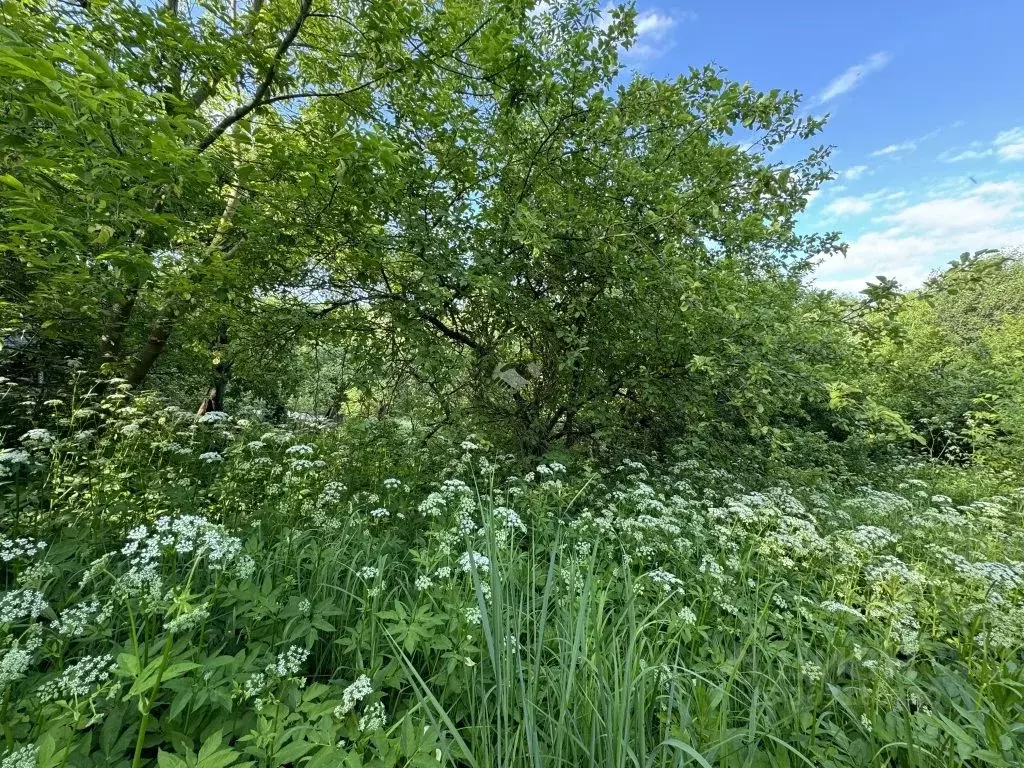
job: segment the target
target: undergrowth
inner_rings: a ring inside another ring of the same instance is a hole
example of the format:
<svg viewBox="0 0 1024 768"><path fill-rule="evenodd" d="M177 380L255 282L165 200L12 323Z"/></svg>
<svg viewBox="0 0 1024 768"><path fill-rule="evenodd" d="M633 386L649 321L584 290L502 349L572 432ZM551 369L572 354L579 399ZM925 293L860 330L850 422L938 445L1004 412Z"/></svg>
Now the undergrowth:
<svg viewBox="0 0 1024 768"><path fill-rule="evenodd" d="M692 456L636 458L601 466L573 458L527 466L474 441L429 449L398 422L336 424L296 419L277 424L215 412L197 418L146 396L134 397L114 382L103 396L92 392L38 406L35 428L10 436L0 456L0 715L2 768L69 766L578 766L1012 766L1024 756L1021 651L1024 634L1024 496L1011 475L904 460L881 465L857 487L824 479L809 487L714 466ZM3 402L14 411L21 396L9 386Z"/></svg>

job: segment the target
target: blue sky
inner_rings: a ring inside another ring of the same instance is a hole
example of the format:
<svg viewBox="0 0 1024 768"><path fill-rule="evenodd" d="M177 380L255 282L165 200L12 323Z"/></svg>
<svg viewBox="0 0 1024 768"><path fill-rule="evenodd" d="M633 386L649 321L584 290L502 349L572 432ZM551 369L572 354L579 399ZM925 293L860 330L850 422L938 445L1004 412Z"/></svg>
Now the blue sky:
<svg viewBox="0 0 1024 768"><path fill-rule="evenodd" d="M751 82L755 87L800 90L813 113L832 115L820 142L836 146L831 163L839 175L812 200L800 223L808 231L839 230L849 245L849 256L822 262L815 275L818 286L855 292L878 273L897 278L904 287L917 287L931 272L969 249L1024 246L1024 1L862 0L855 2L807 0L713 2L709 0L637 0L639 44L625 56L630 67L661 76L673 76L690 66L713 62L725 67L732 79Z"/></svg>

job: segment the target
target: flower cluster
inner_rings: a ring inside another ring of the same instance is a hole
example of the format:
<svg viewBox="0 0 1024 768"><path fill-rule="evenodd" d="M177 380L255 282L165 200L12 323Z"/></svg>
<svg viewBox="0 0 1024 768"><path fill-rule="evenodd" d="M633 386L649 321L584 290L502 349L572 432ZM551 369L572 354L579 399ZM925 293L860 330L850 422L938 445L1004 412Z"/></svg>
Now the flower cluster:
<svg viewBox="0 0 1024 768"><path fill-rule="evenodd" d="M0 624L9 624L20 621L26 618L34 620L48 609L48 605L42 592L32 589L19 589L0 594Z"/></svg>
<svg viewBox="0 0 1024 768"><path fill-rule="evenodd" d="M32 558L46 549L47 545L46 541L41 541L28 537L20 537L13 540L0 536L0 561L9 562L17 558Z"/></svg>

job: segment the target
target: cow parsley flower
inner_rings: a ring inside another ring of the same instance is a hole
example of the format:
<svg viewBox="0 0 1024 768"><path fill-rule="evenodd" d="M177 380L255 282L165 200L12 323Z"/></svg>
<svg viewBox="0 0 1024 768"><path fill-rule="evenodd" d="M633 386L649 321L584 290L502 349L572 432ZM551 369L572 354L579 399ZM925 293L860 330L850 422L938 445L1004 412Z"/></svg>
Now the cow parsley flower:
<svg viewBox="0 0 1024 768"><path fill-rule="evenodd" d="M43 551L47 546L46 541L40 541L26 537L20 537L16 539L10 539L0 536L0 561L9 562L17 558L31 558Z"/></svg>
<svg viewBox="0 0 1024 768"><path fill-rule="evenodd" d="M858 619L862 619L863 615L855 609L841 602L831 600L820 602L820 607L827 612L833 614L843 614Z"/></svg>
<svg viewBox="0 0 1024 768"><path fill-rule="evenodd" d="M421 574L415 578L415 588L419 591L423 591L431 588L434 584L433 580L429 575Z"/></svg>
<svg viewBox="0 0 1024 768"><path fill-rule="evenodd" d="M32 589L19 589L0 594L0 623L13 623L25 618L35 619L47 609L48 605L42 592Z"/></svg>
<svg viewBox="0 0 1024 768"><path fill-rule="evenodd" d="M877 549L894 543L899 539L896 535L884 527L866 525L862 525L855 529L850 535L852 540L863 549L870 550Z"/></svg>
<svg viewBox="0 0 1024 768"><path fill-rule="evenodd" d="M199 459L207 464L223 462L224 458L220 453L213 451L200 454Z"/></svg>
<svg viewBox="0 0 1024 768"><path fill-rule="evenodd" d="M503 506L494 507L492 514L498 520L508 529L516 529L524 533L526 532L526 528L519 515L513 509Z"/></svg>
<svg viewBox="0 0 1024 768"><path fill-rule="evenodd" d="M21 442L30 442L45 445L51 444L55 441L55 437L47 429L41 428L35 428L27 431L21 438Z"/></svg>
<svg viewBox="0 0 1024 768"><path fill-rule="evenodd" d="M265 690L268 682L266 674L262 673L254 673L242 686L240 695L242 700L245 701L258 698ZM257 710L262 708L258 706Z"/></svg>
<svg viewBox="0 0 1024 768"><path fill-rule="evenodd" d="M16 643L12 648L8 649L0 659L0 689L13 682L22 678L31 665L32 657L32 651L28 648L19 647Z"/></svg>
<svg viewBox="0 0 1024 768"><path fill-rule="evenodd" d="M88 696L94 689L109 680L115 667L114 658L110 655L87 656L70 666L55 680L51 681L40 688L39 693L44 700L54 700L62 698L78 699Z"/></svg>
<svg viewBox="0 0 1024 768"><path fill-rule="evenodd" d="M21 465L28 464L31 459L30 454L23 450L6 448L0 450L0 465Z"/></svg>
<svg viewBox="0 0 1024 768"><path fill-rule="evenodd" d="M352 711L357 704L368 696L373 693L373 688L369 677L363 674L342 691L342 703L335 707L334 714L336 717L340 718Z"/></svg>
<svg viewBox="0 0 1024 768"><path fill-rule="evenodd" d="M51 627L62 637L79 637L85 634L89 627L101 624L111 617L113 609L113 604L109 602L102 606L95 597L86 602L65 608Z"/></svg>
<svg viewBox="0 0 1024 768"><path fill-rule="evenodd" d="M230 416L226 412L220 411L208 411L197 419L198 423L203 424L214 424L230 420Z"/></svg>
<svg viewBox="0 0 1024 768"><path fill-rule="evenodd" d="M479 571L486 573L489 571L490 562L489 558L476 551L469 551L462 554L459 559L459 565L463 572L469 573L474 567Z"/></svg>
<svg viewBox="0 0 1024 768"><path fill-rule="evenodd" d="M647 576L658 586L667 593L671 593L684 594L683 581L670 572L661 569L657 569L648 573Z"/></svg>
<svg viewBox="0 0 1024 768"><path fill-rule="evenodd" d="M379 701L371 704L367 707L360 719L358 725L360 731L365 732L371 732L381 730L386 724L386 715L384 705Z"/></svg>
<svg viewBox="0 0 1024 768"><path fill-rule="evenodd" d="M0 768L36 768L39 749L39 747L34 745L27 745L10 752L0 760Z"/></svg>
<svg viewBox="0 0 1024 768"><path fill-rule="evenodd" d="M295 444L286 449L285 453L289 455L302 456L312 455L315 451L315 446L304 444Z"/></svg>
<svg viewBox="0 0 1024 768"><path fill-rule="evenodd" d="M823 671L820 666L811 662L804 662L801 666L801 674L811 682L816 683L822 679Z"/></svg>
<svg viewBox="0 0 1024 768"><path fill-rule="evenodd" d="M234 571L237 578L241 580L246 580L251 578L255 571L255 561L250 555L242 555L236 560Z"/></svg>
<svg viewBox="0 0 1024 768"><path fill-rule="evenodd" d="M278 654L276 661L267 667L266 672L281 678L296 676L300 671L308 658L310 650L293 644L289 649Z"/></svg>
<svg viewBox="0 0 1024 768"><path fill-rule="evenodd" d="M188 632L200 626L209 618L210 614L209 606L206 604L202 604L180 614L173 619L165 623L164 630L170 633L183 633Z"/></svg>

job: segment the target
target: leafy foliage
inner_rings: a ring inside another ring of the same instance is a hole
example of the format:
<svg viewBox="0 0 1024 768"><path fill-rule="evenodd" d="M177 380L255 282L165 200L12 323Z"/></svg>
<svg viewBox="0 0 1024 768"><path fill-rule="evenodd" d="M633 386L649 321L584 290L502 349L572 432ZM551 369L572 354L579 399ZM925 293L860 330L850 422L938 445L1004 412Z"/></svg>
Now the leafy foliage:
<svg viewBox="0 0 1024 768"><path fill-rule="evenodd" d="M608 468L552 462L520 468L471 441L425 452L413 435L373 435L377 453L363 449L360 433L294 422L277 427L215 411L197 418L153 399L132 399L117 391L52 408L54 429L24 434L19 455L3 453L3 590L0 594L0 666L7 759L28 749L35 765L277 766L603 764L676 765L681 757L717 765L870 764L883 755L900 765L1014 765L1024 753L1019 687L1024 570L1012 553L1020 552L1022 503L1017 476L974 470L967 489L956 486L963 471L917 462L875 467L875 488L818 483L801 488L749 486L760 474L723 470L683 456L666 465L629 460Z"/></svg>
<svg viewBox="0 0 1024 768"><path fill-rule="evenodd" d="M636 42L636 10L589 1L459 0L54 1L11 0L0 11L0 768L304 766L904 766L1013 766L1024 758L1021 663L1024 593L1021 459L1024 455L1024 267L1014 254L970 253L909 294L883 276L857 299L817 290L806 280L816 258L843 250L836 234L800 235L794 221L830 173L827 148L807 148L822 126L790 91L759 91L707 65L668 80L624 72L619 54Z"/></svg>

